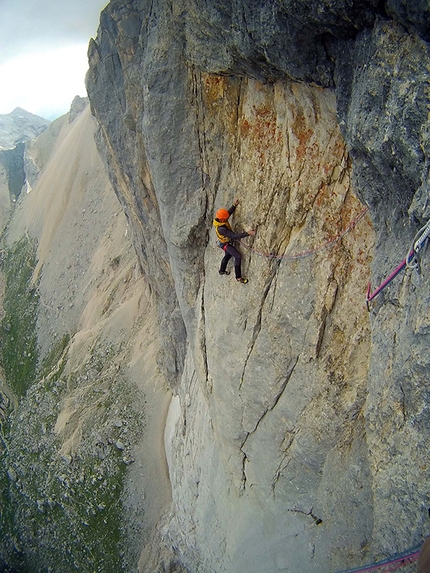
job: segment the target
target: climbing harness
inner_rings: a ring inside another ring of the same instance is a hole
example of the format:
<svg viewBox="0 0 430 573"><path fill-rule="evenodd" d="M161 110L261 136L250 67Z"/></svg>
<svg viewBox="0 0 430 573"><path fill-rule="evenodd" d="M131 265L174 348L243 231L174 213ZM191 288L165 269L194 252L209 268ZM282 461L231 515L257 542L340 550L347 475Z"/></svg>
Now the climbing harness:
<svg viewBox="0 0 430 573"><path fill-rule="evenodd" d="M314 249L291 255L280 255L268 253L264 253L256 250L241 241L240 242L245 248L258 255L268 258L279 260L291 260L291 261L307 257L329 248L339 241L355 227L368 211L368 207L365 207L358 215L355 219L353 219L347 227L337 235L318 247Z"/></svg>
<svg viewBox="0 0 430 573"><path fill-rule="evenodd" d="M232 230L231 226L228 221L219 221L216 219L214 219L213 223L217 237L219 246L225 250L225 249L230 242L230 238L220 233L219 228L224 226L225 227L230 230Z"/></svg>
<svg viewBox="0 0 430 573"><path fill-rule="evenodd" d="M419 254L425 245L430 236L430 219L418 232L415 236L411 247L406 256L394 270L381 284L372 294L371 291L371 285L369 281L366 298L367 309L370 310L370 303L404 268L412 268L419 269Z"/></svg>
<svg viewBox="0 0 430 573"><path fill-rule="evenodd" d="M390 573L412 563L418 559L421 546L421 544L409 549L402 553L398 553L391 557L368 565L357 568L340 571L336 573L358 573L370 571L377 571L380 573Z"/></svg>

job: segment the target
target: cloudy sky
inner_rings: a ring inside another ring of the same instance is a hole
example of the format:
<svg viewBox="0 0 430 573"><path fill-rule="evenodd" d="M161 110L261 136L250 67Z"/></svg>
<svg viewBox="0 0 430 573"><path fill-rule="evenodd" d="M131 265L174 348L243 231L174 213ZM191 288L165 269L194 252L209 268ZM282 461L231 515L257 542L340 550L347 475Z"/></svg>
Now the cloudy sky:
<svg viewBox="0 0 430 573"><path fill-rule="evenodd" d="M10 113L16 107L21 107L30 112L51 120L67 112L75 95L86 96L84 80L88 67L87 50L89 39L96 36L100 12L107 4L109 0L0 0L0 114Z"/></svg>

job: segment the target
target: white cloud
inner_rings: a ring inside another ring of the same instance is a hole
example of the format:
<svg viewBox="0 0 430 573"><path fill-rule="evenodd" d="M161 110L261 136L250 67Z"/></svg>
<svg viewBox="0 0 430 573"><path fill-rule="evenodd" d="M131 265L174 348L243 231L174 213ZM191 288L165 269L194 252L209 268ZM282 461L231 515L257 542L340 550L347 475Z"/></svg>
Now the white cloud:
<svg viewBox="0 0 430 573"><path fill-rule="evenodd" d="M10 113L15 107L19 106L32 113L50 119L67 112L75 95L86 97L85 80L85 74L88 68L87 52L88 42L47 50L37 49L8 60L0 66L0 113Z"/></svg>
<svg viewBox="0 0 430 573"><path fill-rule="evenodd" d="M69 45L84 41L88 42L89 38L96 33L101 9L107 4L107 0L0 0L0 63L29 50L32 45L58 47L62 45Z"/></svg>
<svg viewBox="0 0 430 573"><path fill-rule="evenodd" d="M87 48L90 37L95 37L101 9L107 4L108 0L0 0L0 113L9 113L16 107L22 107L28 111L49 119L67 112L75 95L86 96L84 81L87 67Z"/></svg>

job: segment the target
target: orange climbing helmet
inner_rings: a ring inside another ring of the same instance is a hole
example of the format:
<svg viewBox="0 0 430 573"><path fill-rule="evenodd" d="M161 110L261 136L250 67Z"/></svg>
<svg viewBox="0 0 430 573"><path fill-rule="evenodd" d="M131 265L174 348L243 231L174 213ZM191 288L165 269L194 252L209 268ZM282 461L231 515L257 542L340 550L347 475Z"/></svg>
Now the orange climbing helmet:
<svg viewBox="0 0 430 573"><path fill-rule="evenodd" d="M219 220L225 220L229 218L230 217L230 213L225 209L219 209L216 213L215 218Z"/></svg>

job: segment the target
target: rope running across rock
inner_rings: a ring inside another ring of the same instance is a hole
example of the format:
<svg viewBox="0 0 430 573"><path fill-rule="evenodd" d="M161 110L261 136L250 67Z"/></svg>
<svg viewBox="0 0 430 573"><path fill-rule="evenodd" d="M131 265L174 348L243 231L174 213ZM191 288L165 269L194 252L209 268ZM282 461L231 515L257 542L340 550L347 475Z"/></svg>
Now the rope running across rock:
<svg viewBox="0 0 430 573"><path fill-rule="evenodd" d="M376 571L379 573L390 573L412 563L418 559L421 545L419 545L405 551L405 552L396 554L392 557L357 568L340 571L336 573L361 573L371 571Z"/></svg>
<svg viewBox="0 0 430 573"><path fill-rule="evenodd" d="M368 211L368 207L365 207L350 223L343 231L318 247L314 249L308 250L300 253L289 255L290 254L280 255L260 252L254 249L245 243L241 241L241 244L249 250L254 253L264 257L279 260L286 260L292 261L310 256L329 248L338 242L353 229Z"/></svg>

